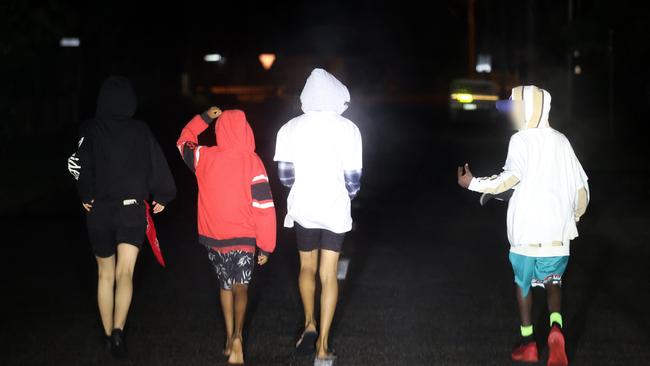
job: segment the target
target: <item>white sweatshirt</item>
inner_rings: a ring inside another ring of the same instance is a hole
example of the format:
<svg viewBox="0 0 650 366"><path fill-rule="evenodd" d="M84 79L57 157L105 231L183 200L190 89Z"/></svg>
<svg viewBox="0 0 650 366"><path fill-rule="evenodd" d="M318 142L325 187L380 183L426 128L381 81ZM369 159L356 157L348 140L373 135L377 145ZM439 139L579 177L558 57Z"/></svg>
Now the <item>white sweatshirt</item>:
<svg viewBox="0 0 650 366"><path fill-rule="evenodd" d="M578 236L576 222L584 211L586 202L581 202L581 195L589 199L588 179L567 138L562 134L550 127L547 120L550 107L550 94L533 86L526 86L524 94L524 108L534 112L522 111L526 118L525 127L511 137L505 165L501 174L486 178L474 178L468 189L479 192L498 192L514 187L514 192L509 202L507 217L508 238L511 245L511 252L527 256L544 257L570 255L570 241ZM523 91L519 88L513 89L513 101ZM542 98L538 98L541 92L545 93Z"/></svg>
<svg viewBox="0 0 650 366"><path fill-rule="evenodd" d="M317 228L329 230L336 233L343 233L351 230L352 222L350 210L351 203L345 183L344 172L362 170L362 144L360 132L355 124L340 115L347 107L350 97L347 88L330 74L321 69L315 69L308 79L301 95L302 107L304 114L291 120L282 127L277 135L275 161L292 163L295 170L295 180L289 194L287 203L288 211L284 223L285 227L293 227L294 221L306 228Z"/></svg>

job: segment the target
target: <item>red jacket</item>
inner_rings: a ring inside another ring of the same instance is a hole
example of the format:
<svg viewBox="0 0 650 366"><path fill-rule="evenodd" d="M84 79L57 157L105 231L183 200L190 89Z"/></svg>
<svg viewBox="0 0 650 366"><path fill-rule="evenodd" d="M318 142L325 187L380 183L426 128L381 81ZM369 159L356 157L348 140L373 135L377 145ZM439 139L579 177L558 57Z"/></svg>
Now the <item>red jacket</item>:
<svg viewBox="0 0 650 366"><path fill-rule="evenodd" d="M253 132L243 111L238 110L228 110L223 112L217 120L216 130L217 146L198 146L198 135L206 129L212 121L206 114L195 116L184 128L177 142L177 146L186 164L195 173L198 184L198 220L199 242L221 252L233 250L242 250L254 252L256 244L263 252L270 253L276 248L276 218L274 205L265 167L255 151L255 142Z"/></svg>

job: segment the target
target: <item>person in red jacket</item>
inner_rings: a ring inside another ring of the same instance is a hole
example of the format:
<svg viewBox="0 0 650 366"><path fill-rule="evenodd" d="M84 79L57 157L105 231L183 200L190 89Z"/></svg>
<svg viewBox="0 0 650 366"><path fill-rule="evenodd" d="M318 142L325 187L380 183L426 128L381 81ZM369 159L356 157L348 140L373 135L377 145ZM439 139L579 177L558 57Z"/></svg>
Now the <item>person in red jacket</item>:
<svg viewBox="0 0 650 366"><path fill-rule="evenodd" d="M207 247L209 256L220 282L220 298L226 326L227 340L224 352L231 364L243 363L242 331L247 301L247 286L251 279L256 248L259 248L258 265L264 265L275 248L276 240L276 215L268 178L264 165L255 151L254 135L243 111L230 109L223 112L218 108L212 106L208 111L194 117L182 130L177 146L187 166L195 173L198 184L198 221L199 243ZM202 146L198 144L198 136L216 120L217 146Z"/></svg>

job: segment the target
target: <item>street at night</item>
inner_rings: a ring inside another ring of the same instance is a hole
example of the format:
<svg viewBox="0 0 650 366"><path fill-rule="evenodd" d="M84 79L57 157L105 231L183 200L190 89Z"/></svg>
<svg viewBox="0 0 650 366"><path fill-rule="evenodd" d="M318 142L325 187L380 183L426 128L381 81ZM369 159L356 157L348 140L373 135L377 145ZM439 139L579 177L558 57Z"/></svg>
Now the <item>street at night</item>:
<svg viewBox="0 0 650 366"><path fill-rule="evenodd" d="M477 195L462 191L455 183L455 165L466 160L473 163L477 172L489 173L501 167L509 132L494 126L453 126L439 110L380 107L367 114L355 108L367 148L363 190L353 212L357 225L347 241L343 256L351 259L347 278L343 280L332 342L344 365L507 365L507 353L517 339L511 328L517 324L511 269L507 260L507 241L504 231L505 204L494 201L481 208ZM2 341L6 364L81 364L113 364L103 359L94 294L94 265L72 186L69 191L50 193L4 220L11 237L22 238L10 255L3 256L3 270L19 279L3 285L5 294L14 294L13 315L6 320ZM590 214L581 223L566 281L567 351L575 365L643 365L650 355L647 345L648 317L644 309L648 292L644 269L650 254L643 243L649 233L642 224L648 196L640 183L629 183L610 196L605 188L634 173L633 161L628 171L592 167L597 158L617 152L576 146L594 181ZM147 247L136 270L134 304L129 320L132 354L127 364L226 364L219 352L224 342L214 274L206 258L204 249L196 242L194 179L168 145L168 158L177 175L180 196L156 221L168 267L162 270ZM293 346L301 324L301 307L297 284L298 260L291 230L280 230L277 250L266 267L256 268L247 326L248 362L253 365L310 365L313 358L294 356ZM263 110L249 117L258 129L258 141L267 141L263 119L271 130L283 121ZM543 301L538 301L538 323L546 323ZM287 193L276 183L273 193L279 202ZM265 163L271 158L263 142L260 149ZM65 150L53 162L65 161ZM619 178L607 178L614 172Z"/></svg>
<svg viewBox="0 0 650 366"><path fill-rule="evenodd" d="M114 37L100 34L117 16L110 11L104 24L100 11L111 7L61 5L60 9L73 11L80 42L72 41L54 63L31 75L14 74L27 41L3 41L12 88L4 88L2 144L3 181L0 185L0 227L3 234L0 266L3 318L0 334L0 365L225 365L226 326L220 304L219 281L198 234L197 179L175 145L186 123L212 106L243 110L255 136L256 153L265 165L277 216L277 241L267 265L254 265L243 331L245 365L321 365L314 353L301 354L295 350L305 324L298 278L301 267L295 229L283 227L290 188L283 186L275 157L277 132L292 118L302 115L300 93L313 67L324 67L349 88L349 108L341 115L357 125L363 141L363 172L358 195L351 200L352 228L345 236L338 266L338 297L328 347L338 357L327 365L516 365L510 354L525 336L518 309L507 227L508 203L494 199L481 206L480 193L461 188L457 168L467 163L476 178L502 173L514 131L506 115L496 113L495 99L508 99L517 85L537 85L554 95L548 124L566 136L589 179L589 205L577 224L579 236L571 241L570 261L562 277L562 328L569 365L647 365L650 359L650 282L647 274L650 257L650 201L646 110L650 104L650 75L646 69L636 73L625 64L633 57L608 56L611 29L617 29L618 49L636 48L635 55L648 56L648 39L634 45L621 39L637 27L620 25L630 4L622 4L606 26L600 23L609 2L572 0L576 27L592 24L600 38L596 45L577 36L566 44L586 51L581 54L553 45L539 34L556 24L538 17L559 14L567 18L565 6L536 5L536 15L505 0L492 10L481 1L447 1L435 16L435 29L463 29L444 40L422 34L426 17L412 9L390 18L391 7L351 6L366 31L353 27L353 15L322 19L312 14L273 33L261 12L270 11L286 23L293 13L307 14L305 3L288 15L268 4L251 14L258 26L236 35L226 20L222 47L205 33L211 27L191 21L191 4L176 16L170 9L161 10L165 21L177 20L186 27L177 38L157 23L162 37L172 37L169 60L157 61L146 55L164 46L162 40L144 41L153 31L130 24L136 17L118 21L122 28ZM129 352L117 358L106 346L98 306L98 268L80 195L65 163L77 147L82 121L93 117L98 90L108 75L124 75L132 81L139 101L134 118L145 122L160 145L176 186L176 197L153 217L166 266L161 268L146 240L138 254L133 277L133 297L124 330ZM545 289L532 287L534 339L539 349L539 366L549 358L549 314ZM476 6L476 50L477 67L467 72L467 6ZM539 20L522 39L503 36L531 19ZM48 7L33 10L13 3L12 14L59 14ZM215 128L211 126L197 138L201 145L215 145ZM638 80L635 100L624 94ZM647 20L633 19L639 29L648 30ZM486 72L477 66L487 59L491 69ZM246 38L269 32L257 43ZM568 74L565 54L573 55ZM40 82L57 86L47 92ZM421 50L436 43L440 50ZM324 5L323 14L337 13ZM316 296L316 321L321 310ZM520 12L529 18L512 20ZM120 51L114 62L108 54ZM216 11L217 3L203 10Z"/></svg>

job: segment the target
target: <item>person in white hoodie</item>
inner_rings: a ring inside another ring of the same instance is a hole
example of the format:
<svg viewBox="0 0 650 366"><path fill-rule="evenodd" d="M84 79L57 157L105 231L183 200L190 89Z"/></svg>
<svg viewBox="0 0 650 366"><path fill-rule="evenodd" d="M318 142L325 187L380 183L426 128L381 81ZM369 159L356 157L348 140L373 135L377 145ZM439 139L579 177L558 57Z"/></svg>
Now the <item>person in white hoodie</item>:
<svg viewBox="0 0 650 366"><path fill-rule="evenodd" d="M329 334L338 296L337 267L345 233L352 229L351 201L359 191L362 168L362 144L360 131L353 122L341 116L350 100L348 89L338 80L323 69L314 69L308 78L300 97L303 114L287 122L278 132L274 161L278 162L279 176L283 185L291 188L287 202L288 211L284 223L285 228L295 227L301 265L299 277L299 285L305 317L305 328L296 346L299 353L317 352L317 359L330 359L334 357L328 345ZM314 315L315 291L315 276L318 271L322 289L321 295L320 334Z"/></svg>
<svg viewBox="0 0 650 366"><path fill-rule="evenodd" d="M464 188L486 194L499 194L512 189L507 215L507 229L510 246L510 260L514 272L521 323L522 343L510 354L513 361L538 362L538 351L533 332L531 311L533 302L530 290L532 285L546 288L551 330L548 337L549 357L547 366L563 366L568 364L562 331L561 298L562 276L567 266L570 252L570 241L578 236L577 223L586 210L589 199L588 179L567 138L561 133L550 127L548 120L552 96L546 91L533 85L514 87L509 101L497 102L497 108L508 113L518 132L511 137L504 169L500 174L481 178L473 177L468 164L458 168L458 182Z"/></svg>

